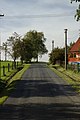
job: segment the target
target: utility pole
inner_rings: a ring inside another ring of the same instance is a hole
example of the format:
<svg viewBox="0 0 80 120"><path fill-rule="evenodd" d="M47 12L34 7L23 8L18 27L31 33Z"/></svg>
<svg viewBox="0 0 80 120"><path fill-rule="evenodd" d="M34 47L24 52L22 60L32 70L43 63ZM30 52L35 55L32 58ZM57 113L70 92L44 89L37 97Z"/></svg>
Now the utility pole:
<svg viewBox="0 0 80 120"><path fill-rule="evenodd" d="M1 79L1 38L0 40L0 81ZM4 15L5 14L0 14L0 17L3 17Z"/></svg>
<svg viewBox="0 0 80 120"><path fill-rule="evenodd" d="M65 30L65 70L67 70L67 61L68 63L67 54L67 29L63 29Z"/></svg>
<svg viewBox="0 0 80 120"><path fill-rule="evenodd" d="M54 40L52 40L52 51L54 48Z"/></svg>

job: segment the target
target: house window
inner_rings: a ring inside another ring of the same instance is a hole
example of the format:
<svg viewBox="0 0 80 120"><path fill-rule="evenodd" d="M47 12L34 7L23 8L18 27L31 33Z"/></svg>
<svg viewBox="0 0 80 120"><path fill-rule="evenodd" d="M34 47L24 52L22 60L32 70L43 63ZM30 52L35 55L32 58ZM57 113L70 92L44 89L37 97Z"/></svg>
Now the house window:
<svg viewBox="0 0 80 120"><path fill-rule="evenodd" d="M74 53L74 58L76 58L76 53Z"/></svg>

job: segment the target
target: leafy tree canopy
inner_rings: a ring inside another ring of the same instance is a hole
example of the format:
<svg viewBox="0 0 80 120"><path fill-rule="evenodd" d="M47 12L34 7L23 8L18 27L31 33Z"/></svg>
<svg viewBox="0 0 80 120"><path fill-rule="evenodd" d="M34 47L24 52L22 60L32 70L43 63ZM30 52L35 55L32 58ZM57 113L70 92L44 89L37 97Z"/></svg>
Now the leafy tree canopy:
<svg viewBox="0 0 80 120"><path fill-rule="evenodd" d="M45 45L46 38L45 40L43 32L38 32L34 30L32 31L30 31L25 34L23 38L21 38L15 31L14 33L7 41L7 43L10 47L10 54L14 60L14 62L17 58L21 58L22 63L24 61L22 60L27 61L31 61L32 58L36 59L38 62L38 56L41 56L49 51L47 49Z"/></svg>
<svg viewBox="0 0 80 120"><path fill-rule="evenodd" d="M58 47L54 49L53 48L52 52L51 52L49 57L50 57L49 61L50 59L50 63L55 64L58 60L59 62L64 61L64 60L65 56L64 58L65 52L64 48L58 48Z"/></svg>
<svg viewBox="0 0 80 120"><path fill-rule="evenodd" d="M78 22L80 19L80 3L79 6L77 10L76 11L75 17ZM80 0L75 0L71 0L71 4L73 1L77 2L80 2Z"/></svg>
<svg viewBox="0 0 80 120"><path fill-rule="evenodd" d="M32 30L32 31L27 32L23 39L24 39L25 42L29 42L31 44L32 58L33 58L37 59L38 62L38 56L40 55L40 56L48 52L48 50L46 48L45 44L44 44L46 40L44 37L44 36L43 32L37 32L36 30Z"/></svg>

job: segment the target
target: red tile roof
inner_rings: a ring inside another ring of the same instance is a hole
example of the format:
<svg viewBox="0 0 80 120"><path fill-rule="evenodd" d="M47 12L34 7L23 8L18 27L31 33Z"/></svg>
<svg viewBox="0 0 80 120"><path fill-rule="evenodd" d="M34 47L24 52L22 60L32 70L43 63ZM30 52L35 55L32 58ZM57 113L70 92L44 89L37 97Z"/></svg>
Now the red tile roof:
<svg viewBox="0 0 80 120"><path fill-rule="evenodd" d="M70 52L74 51L72 52L76 51L79 51L80 49L80 36L79 38L73 46L71 47Z"/></svg>

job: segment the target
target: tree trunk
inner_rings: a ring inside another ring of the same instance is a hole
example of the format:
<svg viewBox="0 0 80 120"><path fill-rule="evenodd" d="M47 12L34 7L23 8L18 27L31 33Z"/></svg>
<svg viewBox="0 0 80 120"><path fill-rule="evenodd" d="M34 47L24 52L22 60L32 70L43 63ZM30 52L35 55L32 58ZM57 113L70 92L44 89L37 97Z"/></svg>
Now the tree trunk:
<svg viewBox="0 0 80 120"><path fill-rule="evenodd" d="M37 57L37 61L36 61L38 64L38 54Z"/></svg>
<svg viewBox="0 0 80 120"><path fill-rule="evenodd" d="M23 64L23 58L21 56L21 64Z"/></svg>
<svg viewBox="0 0 80 120"><path fill-rule="evenodd" d="M5 61L7 61L7 50L5 50Z"/></svg>
<svg viewBox="0 0 80 120"><path fill-rule="evenodd" d="M14 67L16 70L16 58L14 58Z"/></svg>

